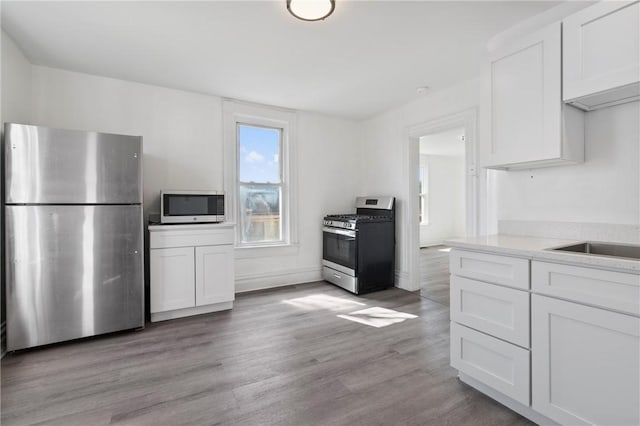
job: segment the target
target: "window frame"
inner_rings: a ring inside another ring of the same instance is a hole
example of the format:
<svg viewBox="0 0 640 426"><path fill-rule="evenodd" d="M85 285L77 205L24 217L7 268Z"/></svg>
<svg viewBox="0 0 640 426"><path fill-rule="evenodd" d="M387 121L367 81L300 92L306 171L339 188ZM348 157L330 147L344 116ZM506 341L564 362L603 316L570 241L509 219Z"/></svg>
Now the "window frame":
<svg viewBox="0 0 640 426"><path fill-rule="evenodd" d="M296 113L293 111L229 100L224 100L223 104L224 164L225 176L224 181L226 204L225 219L236 223L235 246L246 257L255 257L263 255L265 249L290 251L297 248L298 242L297 217L297 204L296 169L297 159L295 147ZM239 191L240 187L239 164L239 125L281 129L279 160L280 164L281 209L280 216L282 239L278 241L258 242L242 242L239 211Z"/></svg>

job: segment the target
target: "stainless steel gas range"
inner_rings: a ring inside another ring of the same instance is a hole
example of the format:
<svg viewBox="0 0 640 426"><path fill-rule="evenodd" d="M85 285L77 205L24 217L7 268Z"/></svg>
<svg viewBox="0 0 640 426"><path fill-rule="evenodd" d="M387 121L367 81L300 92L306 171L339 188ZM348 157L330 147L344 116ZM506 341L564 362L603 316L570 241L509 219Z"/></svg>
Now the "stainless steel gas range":
<svg viewBox="0 0 640 426"><path fill-rule="evenodd" d="M356 214L327 215L324 219L323 236L323 279L356 294L361 294L394 286L395 234L395 197L356 197Z"/></svg>

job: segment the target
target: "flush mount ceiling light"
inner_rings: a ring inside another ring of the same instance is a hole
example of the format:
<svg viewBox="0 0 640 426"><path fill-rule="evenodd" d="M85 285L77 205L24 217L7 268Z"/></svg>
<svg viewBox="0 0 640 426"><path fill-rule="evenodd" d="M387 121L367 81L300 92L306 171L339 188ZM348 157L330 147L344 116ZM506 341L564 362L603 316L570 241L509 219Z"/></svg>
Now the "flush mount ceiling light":
<svg viewBox="0 0 640 426"><path fill-rule="evenodd" d="M314 21L323 20L332 14L335 8L335 0L287 0L286 3L288 11L296 18L306 21Z"/></svg>

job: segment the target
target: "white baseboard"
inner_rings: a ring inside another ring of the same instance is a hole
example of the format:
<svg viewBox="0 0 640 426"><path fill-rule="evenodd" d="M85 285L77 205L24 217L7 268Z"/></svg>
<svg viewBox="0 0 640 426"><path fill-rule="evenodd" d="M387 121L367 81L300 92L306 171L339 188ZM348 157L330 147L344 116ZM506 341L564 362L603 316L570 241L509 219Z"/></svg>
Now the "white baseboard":
<svg viewBox="0 0 640 426"><path fill-rule="evenodd" d="M321 273L321 267L300 268L259 274L250 274L240 275L236 274L235 283L235 292L239 293L258 290L274 288L296 284L318 281L322 280Z"/></svg>
<svg viewBox="0 0 640 426"><path fill-rule="evenodd" d="M419 288L415 289L411 287L411 285L408 274L407 272L399 270L395 270L395 287L397 287L404 290L411 291L415 291L419 289Z"/></svg>

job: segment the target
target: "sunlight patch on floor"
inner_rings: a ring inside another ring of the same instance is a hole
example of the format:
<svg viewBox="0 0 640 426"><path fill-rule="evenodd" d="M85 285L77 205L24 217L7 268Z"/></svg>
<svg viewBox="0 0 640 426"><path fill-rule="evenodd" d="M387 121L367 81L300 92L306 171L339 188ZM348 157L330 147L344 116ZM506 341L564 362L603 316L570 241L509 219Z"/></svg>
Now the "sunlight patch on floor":
<svg viewBox="0 0 640 426"><path fill-rule="evenodd" d="M352 309L357 306L367 306L363 303L323 294L316 294L308 296L294 299L285 300L282 302L308 311L324 309L324 310L339 311L347 309Z"/></svg>
<svg viewBox="0 0 640 426"><path fill-rule="evenodd" d="M347 315L342 314L337 316L341 318L356 322L362 324L374 327L379 328L402 322L408 319L413 319L418 317L415 315L396 311L380 307L374 307L352 312Z"/></svg>

